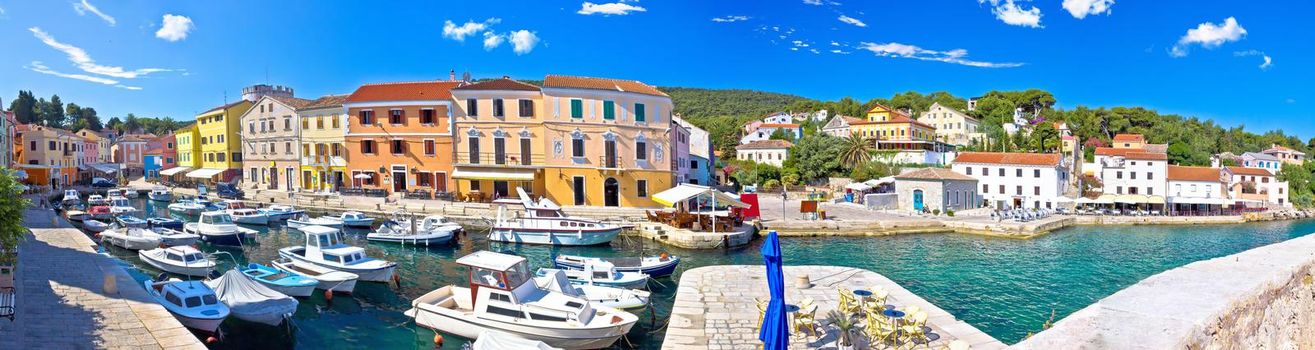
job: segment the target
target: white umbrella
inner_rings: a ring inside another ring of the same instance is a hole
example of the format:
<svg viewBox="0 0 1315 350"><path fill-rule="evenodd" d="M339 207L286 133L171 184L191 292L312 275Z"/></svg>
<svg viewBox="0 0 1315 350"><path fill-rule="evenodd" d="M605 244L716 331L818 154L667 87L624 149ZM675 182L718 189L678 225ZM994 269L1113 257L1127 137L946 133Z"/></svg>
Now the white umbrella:
<svg viewBox="0 0 1315 350"><path fill-rule="evenodd" d="M362 174L357 174L353 176L353 178L358 179L368 179L372 178L372 176L368 174L360 173Z"/></svg>

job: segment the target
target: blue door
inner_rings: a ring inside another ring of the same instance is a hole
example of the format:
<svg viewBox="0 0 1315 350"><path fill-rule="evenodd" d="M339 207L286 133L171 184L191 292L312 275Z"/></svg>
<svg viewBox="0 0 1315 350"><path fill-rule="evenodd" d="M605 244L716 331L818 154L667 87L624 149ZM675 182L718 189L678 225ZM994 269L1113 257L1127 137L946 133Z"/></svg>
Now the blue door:
<svg viewBox="0 0 1315 350"><path fill-rule="evenodd" d="M913 195L913 203L915 211L924 211L923 196L923 190L914 190Z"/></svg>

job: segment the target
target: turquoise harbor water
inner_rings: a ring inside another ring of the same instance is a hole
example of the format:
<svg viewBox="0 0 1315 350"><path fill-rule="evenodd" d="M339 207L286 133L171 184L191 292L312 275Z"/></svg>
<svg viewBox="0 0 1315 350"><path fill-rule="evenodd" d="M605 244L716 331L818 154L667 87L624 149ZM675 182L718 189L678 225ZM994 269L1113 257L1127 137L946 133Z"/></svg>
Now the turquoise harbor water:
<svg viewBox="0 0 1315 350"><path fill-rule="evenodd" d="M1056 320L1151 275L1195 261L1226 255L1315 232L1315 221L1288 221L1239 225L1082 227L1066 229L1030 241L952 234L927 234L884 237L829 238L783 238L786 265L837 265L864 268L881 273L942 308L1004 342L1013 343L1038 330L1053 315ZM461 268L452 261L476 250L507 250L528 258L532 267L549 267L554 254L618 256L667 252L684 258L680 270L719 264L761 264L757 244L732 250L694 251L671 248L625 236L608 246L560 248L489 243L474 230L451 247L421 248L365 242L364 231L349 231L345 238L352 244L365 247L370 256L398 262L403 275L401 286L361 282L353 295L336 295L331 305L320 294L302 301L291 328L273 328L231 320L224 325L225 338L212 349L431 349L433 332L415 326L402 312L409 308L409 300L441 286L464 281ZM640 313L641 322L617 348L659 349L663 324L674 297L678 277L651 283L656 314ZM242 249L222 248L242 263L249 261L265 263L275 258L280 247L302 244L301 234L279 227L251 227L262 231L258 243ZM121 259L135 276L142 279L159 273L139 261L134 252L108 247L108 252ZM168 213L162 204L146 204L145 216ZM461 339L449 336L444 349L460 349Z"/></svg>

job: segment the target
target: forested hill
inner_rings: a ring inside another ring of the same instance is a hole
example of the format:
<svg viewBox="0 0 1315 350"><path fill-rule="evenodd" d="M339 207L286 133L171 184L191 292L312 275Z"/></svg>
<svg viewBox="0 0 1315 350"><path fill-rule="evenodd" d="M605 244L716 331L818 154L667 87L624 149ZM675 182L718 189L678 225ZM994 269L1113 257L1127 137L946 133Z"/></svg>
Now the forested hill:
<svg viewBox="0 0 1315 350"><path fill-rule="evenodd" d="M671 96L675 105L675 113L691 119L718 116L753 116L764 117L770 113L783 111L788 106L808 99L800 96L787 94L739 89L714 89L671 87L658 87Z"/></svg>

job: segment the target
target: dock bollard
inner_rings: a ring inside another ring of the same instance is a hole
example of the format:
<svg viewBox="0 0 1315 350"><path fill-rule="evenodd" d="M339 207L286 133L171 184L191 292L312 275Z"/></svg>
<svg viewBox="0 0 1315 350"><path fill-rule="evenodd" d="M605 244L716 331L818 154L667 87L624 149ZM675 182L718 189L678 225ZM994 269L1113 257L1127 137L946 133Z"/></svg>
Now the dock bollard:
<svg viewBox="0 0 1315 350"><path fill-rule="evenodd" d="M796 287L800 289L807 289L812 287L809 275L805 274L797 277L796 282Z"/></svg>
<svg viewBox="0 0 1315 350"><path fill-rule="evenodd" d="M103 276L103 292L107 294L117 294L117 280L115 274L111 272L105 272Z"/></svg>

